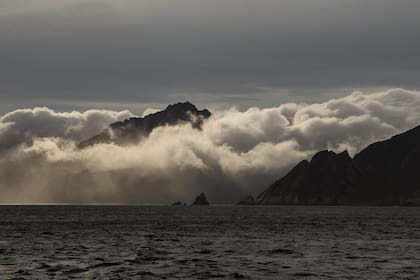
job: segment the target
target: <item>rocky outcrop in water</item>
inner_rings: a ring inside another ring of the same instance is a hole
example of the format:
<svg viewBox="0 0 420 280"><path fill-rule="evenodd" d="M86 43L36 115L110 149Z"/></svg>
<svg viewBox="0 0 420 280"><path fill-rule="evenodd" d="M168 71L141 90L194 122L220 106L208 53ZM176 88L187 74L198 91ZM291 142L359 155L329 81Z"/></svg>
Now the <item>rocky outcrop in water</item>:
<svg viewBox="0 0 420 280"><path fill-rule="evenodd" d="M255 205L257 202L254 197L254 196L249 195L245 197L236 204L238 205Z"/></svg>
<svg viewBox="0 0 420 280"><path fill-rule="evenodd" d="M210 204L204 192L200 193L202 194L197 195L197 196L192 204L193 205L210 205Z"/></svg>
<svg viewBox="0 0 420 280"><path fill-rule="evenodd" d="M345 152L337 154L330 151L322 151L314 155L310 161L303 160L285 176L274 183L257 197L257 204L303 204L326 205L420 205L420 126L384 141L378 142L370 145L352 158Z"/></svg>
<svg viewBox="0 0 420 280"><path fill-rule="evenodd" d="M124 145L136 143L143 137L148 136L154 128L167 125L169 126L176 125L180 123L190 123L193 128L200 129L205 119L209 118L211 114L207 109L199 110L192 104L188 102L169 105L165 110L152 114L148 115L143 118L131 118L120 122L112 123L109 127L99 134L78 144L78 148L83 148L100 143L115 143L119 145Z"/></svg>

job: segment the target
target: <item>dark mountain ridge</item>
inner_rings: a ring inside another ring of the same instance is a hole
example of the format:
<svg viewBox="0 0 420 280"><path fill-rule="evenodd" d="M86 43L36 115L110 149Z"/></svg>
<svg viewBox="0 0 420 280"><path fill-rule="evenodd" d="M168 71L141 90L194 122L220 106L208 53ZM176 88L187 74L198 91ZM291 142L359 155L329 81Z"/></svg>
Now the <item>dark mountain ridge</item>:
<svg viewBox="0 0 420 280"><path fill-rule="evenodd" d="M283 177L275 182L266 190L257 196L258 204L347 205L420 205L420 125L406 132L395 136L387 140L373 143L352 158L348 155L347 151L337 154L331 151L321 151L314 155L310 161L302 161Z"/></svg>
<svg viewBox="0 0 420 280"><path fill-rule="evenodd" d="M143 137L148 136L152 130L158 127L167 125L170 126L182 123L190 123L193 128L200 129L204 120L210 117L211 113L206 109L202 110L198 110L194 105L189 102L179 103L167 106L165 110L148 115L142 118L132 118L119 122L113 123L101 133L79 143L78 147L83 148L100 143L110 143L112 142L121 145L136 143Z"/></svg>

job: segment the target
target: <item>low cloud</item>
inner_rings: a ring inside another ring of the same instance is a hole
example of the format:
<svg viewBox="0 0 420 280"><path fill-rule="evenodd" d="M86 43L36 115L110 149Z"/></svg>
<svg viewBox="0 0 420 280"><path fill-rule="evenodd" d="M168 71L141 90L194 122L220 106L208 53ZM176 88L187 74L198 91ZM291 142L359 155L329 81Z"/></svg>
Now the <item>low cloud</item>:
<svg viewBox="0 0 420 280"><path fill-rule="evenodd" d="M30 144L34 138L53 137L58 137L69 140L76 141L84 140L93 134L99 133L111 123L135 116L128 111L117 112L105 110L89 110L82 113L75 111L64 113L60 113L44 107L38 107L33 109L21 109L10 112L0 117L0 154L4 151L15 147L23 143Z"/></svg>
<svg viewBox="0 0 420 280"><path fill-rule="evenodd" d="M388 91L371 94L356 92L343 98L333 99L323 103L309 104L287 103L277 107L261 109L256 107L243 111L232 108L228 110L213 112L213 116L204 123L202 130L193 129L187 124L156 129L145 139L135 145L124 147L111 144L100 144L81 150L76 149L77 142L99 132L110 123L133 116L129 111L117 112L92 110L84 112L58 113L46 108L18 110L4 115L0 120L0 192L1 202L10 203L29 202L106 203L169 203L176 200L190 201L198 192L205 191L213 203L234 203L244 195L258 193L289 170L299 161L309 157L319 150L328 149L339 151L346 149L353 155L373 141L381 140L420 124L420 92L400 89L393 89Z"/></svg>

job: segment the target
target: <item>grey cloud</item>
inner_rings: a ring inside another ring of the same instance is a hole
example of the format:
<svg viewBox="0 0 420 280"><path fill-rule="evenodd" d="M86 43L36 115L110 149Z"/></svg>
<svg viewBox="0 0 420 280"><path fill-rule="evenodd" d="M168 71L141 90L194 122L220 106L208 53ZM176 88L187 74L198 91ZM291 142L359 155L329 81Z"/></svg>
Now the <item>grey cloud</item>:
<svg viewBox="0 0 420 280"><path fill-rule="evenodd" d="M88 121L80 121L81 115L86 117L87 113L56 113L45 108L13 112L5 115L0 123L0 140L5 131L15 126L21 129L15 136L18 142L21 134L25 134L24 128L30 130L31 140L0 158L0 186L1 202L143 203L147 202L168 203L177 200L190 201L197 192L205 191L214 203L232 203L244 195L261 191L274 180L283 175L300 160L308 158L318 150L329 149L340 151L348 149L352 155L372 142L384 139L420 124L420 92L400 89L391 90L369 94L357 92L339 99L332 99L323 103L303 104L289 103L275 107L262 109L255 107L240 111L234 108L216 111L200 130L195 130L187 125L157 128L145 139L136 145L125 147L108 144L100 144L81 150L75 149L74 141L86 134L95 126L98 130L102 123L95 125ZM43 119L43 128L52 128L51 132L37 129L36 110L40 110L49 117ZM77 122L78 132L74 133L61 128ZM106 112L106 116L123 117L126 113Z"/></svg>
<svg viewBox="0 0 420 280"><path fill-rule="evenodd" d="M313 95L326 88L400 87L419 88L420 41L417 31L420 26L418 14L420 2L407 0L399 1L386 0L360 1L289 0L283 1L217 1L195 0L160 1L98 1L94 0L64 1L41 0L30 4L19 1L3 1L0 5L0 96L14 103L36 102L42 106L45 100L88 101L130 101L162 103L172 102L179 96L200 99L204 95L211 101L223 99L225 95L252 96L268 107L265 90L288 89L311 89L309 95Z"/></svg>

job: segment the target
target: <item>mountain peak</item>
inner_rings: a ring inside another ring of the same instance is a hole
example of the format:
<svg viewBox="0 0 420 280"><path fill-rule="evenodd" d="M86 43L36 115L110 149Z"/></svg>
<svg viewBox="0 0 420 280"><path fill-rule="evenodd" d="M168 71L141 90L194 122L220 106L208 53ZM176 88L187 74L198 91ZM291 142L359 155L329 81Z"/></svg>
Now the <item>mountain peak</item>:
<svg viewBox="0 0 420 280"><path fill-rule="evenodd" d="M316 163L316 162L328 160L336 157L337 154L335 152L327 150L322 150L324 151L317 152L312 158L310 162L311 163Z"/></svg>
<svg viewBox="0 0 420 280"><path fill-rule="evenodd" d="M197 110L196 106L188 101L184 102L180 102L168 105L165 110L175 109L186 110L190 110L197 111Z"/></svg>
<svg viewBox="0 0 420 280"><path fill-rule="evenodd" d="M347 150L337 154L334 151L324 150L315 154L312 158L310 162L311 164L315 164L326 163L338 160L343 160L347 161L352 159L351 158Z"/></svg>
<svg viewBox="0 0 420 280"><path fill-rule="evenodd" d="M89 146L99 143L110 143L112 142L121 145L130 144L134 144L150 134L152 130L160 126L172 126L181 123L190 123L193 128L200 129L205 119L209 118L212 114L207 109L199 110L192 103L188 102L178 103L168 105L164 110L148 115L142 118L133 118L127 119L121 122L116 122L109 125L109 127L99 134L79 144L79 148L83 148Z"/></svg>

